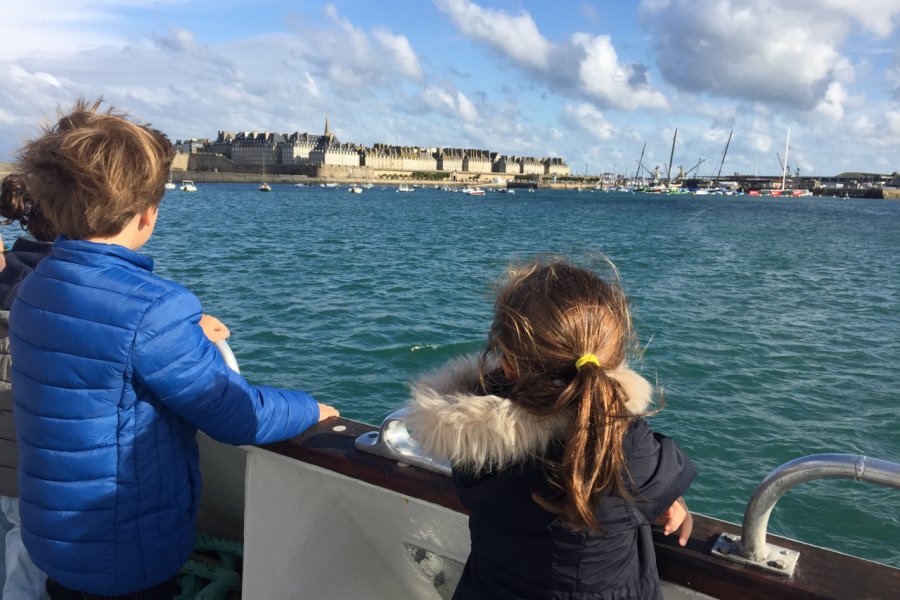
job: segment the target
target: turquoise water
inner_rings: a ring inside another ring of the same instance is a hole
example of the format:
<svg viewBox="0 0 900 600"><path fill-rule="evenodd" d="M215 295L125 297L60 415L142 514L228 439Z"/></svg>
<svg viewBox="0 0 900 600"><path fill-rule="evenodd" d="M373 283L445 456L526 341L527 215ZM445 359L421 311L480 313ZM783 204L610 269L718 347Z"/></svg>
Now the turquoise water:
<svg viewBox="0 0 900 600"><path fill-rule="evenodd" d="M350 418L376 423L407 399L407 381L453 356L481 349L490 319L490 285L509 261L553 251L595 265L602 251L616 263L631 300L644 353L643 372L666 389L667 406L651 425L677 439L697 464L700 473L686 498L694 511L739 523L749 496L766 473L794 457L821 452L855 453L900 462L900 367L900 203L874 200L677 197L553 191L472 197L425 188L405 195L377 188L358 195L335 189L274 185L272 194L260 194L254 185L201 185L198 193L167 192L156 233L145 251L154 257L158 274L183 282L201 298L206 311L221 318L232 330L231 345L246 376L253 382L306 389ZM831 480L805 484L788 493L775 507L769 531L900 567L900 492L867 484Z"/></svg>

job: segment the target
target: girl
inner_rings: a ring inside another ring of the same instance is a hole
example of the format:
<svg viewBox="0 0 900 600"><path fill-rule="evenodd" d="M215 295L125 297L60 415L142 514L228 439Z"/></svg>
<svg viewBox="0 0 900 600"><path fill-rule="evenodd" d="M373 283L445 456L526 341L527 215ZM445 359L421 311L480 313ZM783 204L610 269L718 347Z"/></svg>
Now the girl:
<svg viewBox="0 0 900 600"><path fill-rule="evenodd" d="M649 413L651 384L627 366L626 357L635 340L624 293L619 286L557 258L509 270L509 280L498 296L487 345L481 356L457 359L414 385L409 428L428 451L451 458L458 495L470 514L471 550L454 599L538 598L609 600L662 599L649 522L663 523L665 534L680 530L679 544L686 545L693 522L681 497L697 472L673 441L652 431L642 416Z"/></svg>
<svg viewBox="0 0 900 600"><path fill-rule="evenodd" d="M8 325L9 310L21 282L52 249L51 241L57 236L56 229L28 193L23 179L16 173L4 178L0 187L0 225L9 225L17 221L33 238L19 237L5 257L6 261L0 275L0 444L6 450L0 460L0 546L0 554L4 559L0 566L0 597L28 600L46 597L44 590L46 575L34 565L22 544L18 505L16 434L13 422Z"/></svg>

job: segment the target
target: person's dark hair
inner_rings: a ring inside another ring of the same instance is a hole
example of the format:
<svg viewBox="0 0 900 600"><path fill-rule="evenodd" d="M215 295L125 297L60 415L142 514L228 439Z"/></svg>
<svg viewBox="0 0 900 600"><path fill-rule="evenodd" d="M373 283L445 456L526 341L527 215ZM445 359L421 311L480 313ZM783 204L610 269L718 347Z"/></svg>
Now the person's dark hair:
<svg viewBox="0 0 900 600"><path fill-rule="evenodd" d="M164 194L164 186L174 154L173 146L164 134L145 125L130 121L126 114L110 108L103 112L99 110L102 98L90 104L79 98L70 113L61 117L57 123L45 129L44 135L24 146L19 154L19 167L27 182L29 192L62 234L71 239L112 236L120 232L135 214L159 204Z"/></svg>
<svg viewBox="0 0 900 600"><path fill-rule="evenodd" d="M508 271L506 284L496 298L494 316L482 362L486 367L495 356L514 375L509 399L534 414L547 417L566 410L571 413L570 427L564 439L565 447L561 463L548 465L551 481L560 493L553 498L534 497L546 509L559 514L572 529L587 527L595 531L601 529L594 512L600 497L614 493L626 499L630 498L624 481L625 459L622 442L634 418L626 408L627 398L622 386L610 372L622 366L634 345L635 337L625 295L616 278L610 283L592 272L570 264L557 257L548 257ZM592 359L579 368L575 363L586 354Z"/></svg>
<svg viewBox="0 0 900 600"><path fill-rule="evenodd" d="M24 179L18 174L12 174L4 178L0 190L0 215L4 220L0 224L9 225L18 220L21 227L39 241L46 242L52 242L57 236L57 231L54 225L46 216L39 205L35 203L33 199L28 192Z"/></svg>

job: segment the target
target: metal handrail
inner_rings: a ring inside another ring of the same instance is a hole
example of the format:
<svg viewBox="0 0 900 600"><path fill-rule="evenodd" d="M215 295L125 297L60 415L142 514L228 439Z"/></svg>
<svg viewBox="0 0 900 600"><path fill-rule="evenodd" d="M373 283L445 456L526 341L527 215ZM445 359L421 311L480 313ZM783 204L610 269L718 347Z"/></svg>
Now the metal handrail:
<svg viewBox="0 0 900 600"><path fill-rule="evenodd" d="M790 489L802 483L816 479L835 478L850 479L872 483L900 490L900 464L859 455L843 454L818 454L792 460L771 471L757 488L748 503L745 511L741 536L724 533L720 535L713 548L712 553L728 560L760 568L786 576L791 576L799 558L799 552L766 543L768 521L775 504Z"/></svg>
<svg viewBox="0 0 900 600"><path fill-rule="evenodd" d="M216 342L214 344L222 356L227 366L237 373L241 373L235 356L227 341L223 339Z"/></svg>
<svg viewBox="0 0 900 600"><path fill-rule="evenodd" d="M749 501L745 512L742 531L741 554L750 560L764 560L767 554L766 543L767 526L772 511L775 505L785 492L799 484L816 479L831 478L852 479L900 489L900 464L859 455L845 454L817 454L796 459L782 465L770 473L760 484Z"/></svg>
<svg viewBox="0 0 900 600"><path fill-rule="evenodd" d="M452 472L449 460L444 457L433 457L423 450L407 429L406 418L410 411L409 407L404 407L393 412L385 418L379 431L368 432L361 435L355 440L355 447L361 451L391 459L405 465L411 465L443 475L450 476Z"/></svg>

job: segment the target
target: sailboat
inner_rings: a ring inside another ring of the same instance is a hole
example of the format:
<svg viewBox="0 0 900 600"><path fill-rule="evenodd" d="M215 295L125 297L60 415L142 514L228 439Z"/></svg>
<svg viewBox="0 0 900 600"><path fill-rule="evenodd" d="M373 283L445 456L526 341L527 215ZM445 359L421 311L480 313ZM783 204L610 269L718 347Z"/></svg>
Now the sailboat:
<svg viewBox="0 0 900 600"><path fill-rule="evenodd" d="M164 185L164 189L169 190L177 189L175 188L177 187L172 178L172 173L170 168L170 170L169 177Z"/></svg>
<svg viewBox="0 0 900 600"><path fill-rule="evenodd" d="M259 191L264 192L271 192L271 187L265 180L265 158L263 159L262 174L262 181L258 188Z"/></svg>

